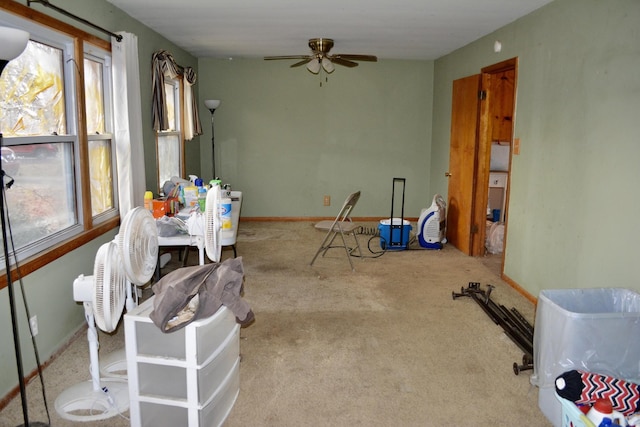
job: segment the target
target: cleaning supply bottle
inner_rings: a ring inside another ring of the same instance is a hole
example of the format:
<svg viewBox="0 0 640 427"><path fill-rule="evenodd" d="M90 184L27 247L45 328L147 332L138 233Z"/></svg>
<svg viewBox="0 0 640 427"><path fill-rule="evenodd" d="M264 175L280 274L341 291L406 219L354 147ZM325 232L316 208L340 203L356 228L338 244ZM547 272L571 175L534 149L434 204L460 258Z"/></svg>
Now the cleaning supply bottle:
<svg viewBox="0 0 640 427"><path fill-rule="evenodd" d="M144 195L144 208L153 214L153 193L150 191L146 191Z"/></svg>
<svg viewBox="0 0 640 427"><path fill-rule="evenodd" d="M205 212L206 203L207 195L207 190L205 187L201 186L199 187L198 188L198 200L199 208L200 212Z"/></svg>
<svg viewBox="0 0 640 427"><path fill-rule="evenodd" d="M233 228L232 217L232 203L231 199L227 197L224 197L219 200L219 213L221 224L222 230L230 230Z"/></svg>
<svg viewBox="0 0 640 427"><path fill-rule="evenodd" d="M612 426L618 424L616 425L626 426L626 420L623 414L617 411L613 410L612 402L608 399L597 399L591 409L587 413L587 418L596 426L600 426L604 420L606 427L607 419L608 419Z"/></svg>

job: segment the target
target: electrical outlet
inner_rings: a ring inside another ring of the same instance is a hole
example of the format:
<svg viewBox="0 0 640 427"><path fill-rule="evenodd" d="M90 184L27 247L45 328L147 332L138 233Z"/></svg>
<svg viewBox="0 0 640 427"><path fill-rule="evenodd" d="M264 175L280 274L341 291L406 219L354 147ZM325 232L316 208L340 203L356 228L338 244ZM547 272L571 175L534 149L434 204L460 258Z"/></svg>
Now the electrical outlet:
<svg viewBox="0 0 640 427"><path fill-rule="evenodd" d="M330 206L331 200L330 196L328 195L324 195L324 197L323 202L324 206Z"/></svg>
<svg viewBox="0 0 640 427"><path fill-rule="evenodd" d="M29 321L30 325L31 333L33 337L37 336L38 334L38 327L37 316L35 315L31 317Z"/></svg>

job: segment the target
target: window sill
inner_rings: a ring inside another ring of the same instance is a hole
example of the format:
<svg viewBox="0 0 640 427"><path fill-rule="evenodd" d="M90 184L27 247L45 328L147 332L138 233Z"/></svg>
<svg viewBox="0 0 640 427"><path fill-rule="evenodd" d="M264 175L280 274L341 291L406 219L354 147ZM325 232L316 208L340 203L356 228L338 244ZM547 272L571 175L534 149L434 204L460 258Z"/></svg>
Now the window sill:
<svg viewBox="0 0 640 427"><path fill-rule="evenodd" d="M120 222L119 215L96 226L92 229L81 233L72 239L52 247L45 251L21 262L18 271L14 266L11 271L12 281L14 282L43 267L64 255L78 248L105 233L117 227ZM0 289L6 288L7 283L7 275L3 273L0 277Z"/></svg>

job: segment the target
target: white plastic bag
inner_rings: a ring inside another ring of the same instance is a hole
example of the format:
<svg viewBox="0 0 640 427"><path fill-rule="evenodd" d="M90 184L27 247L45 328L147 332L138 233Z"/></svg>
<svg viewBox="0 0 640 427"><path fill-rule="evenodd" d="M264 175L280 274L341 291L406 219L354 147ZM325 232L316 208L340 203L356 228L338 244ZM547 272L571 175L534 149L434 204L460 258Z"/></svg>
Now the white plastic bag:
<svg viewBox="0 0 640 427"><path fill-rule="evenodd" d="M503 252L504 230L504 223L494 222L489 229L486 238L486 247L489 253L494 254L499 254Z"/></svg>
<svg viewBox="0 0 640 427"><path fill-rule="evenodd" d="M188 234L194 236L204 236L205 232L205 217L204 213L198 212L192 212L186 222L188 230Z"/></svg>
<svg viewBox="0 0 640 427"><path fill-rule="evenodd" d="M156 220L156 223L158 231L158 236L163 237L169 237L174 236L179 234L183 234L187 232L185 224L181 219L173 217L164 216Z"/></svg>

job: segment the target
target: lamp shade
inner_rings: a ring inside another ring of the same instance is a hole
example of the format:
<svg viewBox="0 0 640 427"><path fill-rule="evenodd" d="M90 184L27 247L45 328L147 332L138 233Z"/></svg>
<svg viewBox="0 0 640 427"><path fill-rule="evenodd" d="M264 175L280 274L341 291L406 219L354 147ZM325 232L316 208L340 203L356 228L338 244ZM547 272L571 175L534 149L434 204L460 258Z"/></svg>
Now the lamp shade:
<svg viewBox="0 0 640 427"><path fill-rule="evenodd" d="M335 68L334 65L331 60L326 57L323 57L322 60L322 66L327 73L331 73L333 72Z"/></svg>
<svg viewBox="0 0 640 427"><path fill-rule="evenodd" d="M314 74L318 74L320 70L321 66L320 60L315 58L308 62L308 63L306 67L310 72Z"/></svg>
<svg viewBox="0 0 640 427"><path fill-rule="evenodd" d="M18 29L7 27L0 27L0 60L9 61L19 56L24 50L29 40L29 33L25 31Z"/></svg>
<svg viewBox="0 0 640 427"><path fill-rule="evenodd" d="M210 110L214 110L219 107L221 102L220 100L215 100L211 99L209 100L205 100L204 102L206 107Z"/></svg>

